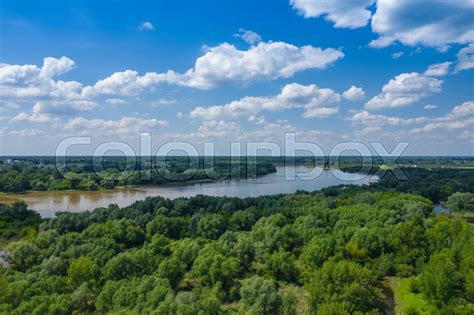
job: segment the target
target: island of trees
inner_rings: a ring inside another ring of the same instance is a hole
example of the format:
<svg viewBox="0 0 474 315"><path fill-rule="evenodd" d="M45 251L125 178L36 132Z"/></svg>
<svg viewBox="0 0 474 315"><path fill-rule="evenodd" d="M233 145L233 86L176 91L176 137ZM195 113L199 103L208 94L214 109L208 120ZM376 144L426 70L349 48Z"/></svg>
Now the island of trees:
<svg viewBox="0 0 474 315"><path fill-rule="evenodd" d="M21 193L31 191L88 190L108 189L120 186L153 185L200 180L239 179L265 175L276 171L275 166L269 159L215 157L207 159L179 157L168 157L127 159L122 157L106 157L102 158L82 157L70 157L66 159L56 159L52 157L23 157L15 159L8 159L9 163L0 164L0 192L11 193Z"/></svg>

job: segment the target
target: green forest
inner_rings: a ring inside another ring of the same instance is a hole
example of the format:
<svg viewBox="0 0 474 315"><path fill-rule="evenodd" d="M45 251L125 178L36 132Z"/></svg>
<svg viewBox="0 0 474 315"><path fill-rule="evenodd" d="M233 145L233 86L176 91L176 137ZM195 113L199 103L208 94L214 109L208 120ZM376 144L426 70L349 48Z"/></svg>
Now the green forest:
<svg viewBox="0 0 474 315"><path fill-rule="evenodd" d="M7 248L8 256L0 270L0 314L311 314L378 314L395 310L400 314L474 314L474 227L465 220L465 216L474 213L474 193L450 191L445 204L452 211L435 215L433 201L412 191L406 193L382 186L380 182L368 187L345 186L314 192L241 199L237 198L198 196L193 198L170 200L159 197L148 198L123 208L113 205L84 213L60 213L55 218L43 220L21 203L0 206L0 228L10 239Z"/></svg>
<svg viewBox="0 0 474 315"><path fill-rule="evenodd" d="M151 159L147 158L126 159L119 157L106 157L99 159L88 157L77 157L59 160L50 157L26 158L22 157L9 164L0 165L0 192L11 193L22 193L30 191L45 191L78 190L92 191L102 189L110 189L118 186L159 185L172 182L180 182L200 180L212 180L233 178L238 179L265 175L276 171L275 167L271 160L265 159L261 160L242 158L216 157L206 159L175 157Z"/></svg>

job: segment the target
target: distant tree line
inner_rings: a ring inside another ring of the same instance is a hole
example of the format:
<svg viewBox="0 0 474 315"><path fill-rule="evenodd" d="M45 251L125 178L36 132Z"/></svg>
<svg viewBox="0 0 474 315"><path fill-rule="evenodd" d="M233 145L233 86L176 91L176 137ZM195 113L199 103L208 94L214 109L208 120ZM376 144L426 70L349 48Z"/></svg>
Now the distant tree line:
<svg viewBox="0 0 474 315"><path fill-rule="evenodd" d="M265 161L219 158L204 161L198 159L174 158L168 161L158 161L153 165L149 160L131 163L117 158L100 161L100 167L93 167L98 162L89 160L92 158L76 158L69 161L55 164L54 160L47 159L46 162L33 158L30 160L26 159L11 165L0 166L0 192L19 193L30 191L85 190L94 190L112 188L119 186L150 185L159 185L172 182L180 182L196 180L239 179L265 175L276 171L275 166L269 161Z"/></svg>

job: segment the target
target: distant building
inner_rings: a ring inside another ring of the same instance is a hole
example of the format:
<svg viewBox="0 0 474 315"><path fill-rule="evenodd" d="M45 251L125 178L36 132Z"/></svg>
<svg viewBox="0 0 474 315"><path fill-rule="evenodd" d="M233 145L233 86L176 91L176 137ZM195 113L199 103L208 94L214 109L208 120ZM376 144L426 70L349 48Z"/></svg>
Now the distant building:
<svg viewBox="0 0 474 315"><path fill-rule="evenodd" d="M8 165L13 163L13 160L11 159L5 159L3 162L3 164Z"/></svg>

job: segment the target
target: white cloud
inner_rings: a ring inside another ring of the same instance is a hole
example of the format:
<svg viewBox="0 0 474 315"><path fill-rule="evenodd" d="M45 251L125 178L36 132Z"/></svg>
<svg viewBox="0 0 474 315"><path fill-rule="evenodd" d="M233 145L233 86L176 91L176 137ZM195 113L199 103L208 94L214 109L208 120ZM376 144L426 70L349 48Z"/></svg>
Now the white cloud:
<svg viewBox="0 0 474 315"><path fill-rule="evenodd" d="M96 102L87 100L82 100L71 100L66 102L56 101L57 100L51 101L40 101L36 103L33 108L33 111L39 113L64 114L73 114L79 112L83 112L90 111L96 108L98 105Z"/></svg>
<svg viewBox="0 0 474 315"><path fill-rule="evenodd" d="M280 141L284 137L285 133L292 132L298 132L297 128L289 123L287 120L279 120L275 122L266 122L260 125L263 126L256 130L243 132L240 137L242 139L248 141L262 141L267 142L271 141L276 142ZM308 135L308 131L303 134Z"/></svg>
<svg viewBox="0 0 474 315"><path fill-rule="evenodd" d="M196 107L190 114L190 118L197 118L205 120L213 120L227 118L235 118L241 116L250 116L255 115L263 111L278 111L291 108L304 108L306 112L303 117L325 117L337 113L338 109L337 105L341 102L341 96L337 93L330 89L324 88L320 88L313 84L305 86L295 83L284 86L279 94L275 96L261 97L246 97L232 102L225 105L218 105L205 108L203 107Z"/></svg>
<svg viewBox="0 0 474 315"><path fill-rule="evenodd" d="M170 124L165 120L151 119L146 119L131 117L125 117L118 120L92 119L88 119L81 117L76 117L68 121L64 127L64 129L78 132L80 134L120 135L138 136L139 132L147 132L162 127L166 127Z"/></svg>
<svg viewBox="0 0 474 315"><path fill-rule="evenodd" d="M49 115L40 113L32 112L34 113L26 113L24 112L20 113L11 119L11 122L18 122L25 121L35 123L47 123L55 121L58 121L58 118L54 118Z"/></svg>
<svg viewBox="0 0 474 315"><path fill-rule="evenodd" d="M38 101L35 111L62 114L69 114L80 111L89 111L95 109L104 96L110 97L104 101L109 104L116 105L126 101L121 98L137 96L146 91L153 91L163 84L170 84L186 86L201 89L209 89L225 84L248 84L253 81L260 80L272 80L280 78L288 78L301 71L309 69L324 69L345 55L341 51L331 48L323 49L318 47L308 46L299 47L282 42L262 42L246 50L239 50L233 45L225 43L207 49L205 53L195 61L194 67L183 73L178 73L171 70L163 73L150 72L140 75L137 71L127 70L114 73L108 77L98 80L95 84L87 86L75 81L67 81L55 80L54 77L61 75L75 68L75 62L67 57L56 58L48 57L44 58L42 66L30 65L18 65L0 64L0 98L5 101L13 100L20 103Z"/></svg>
<svg viewBox="0 0 474 315"><path fill-rule="evenodd" d="M0 64L0 84L19 84L36 83L40 84L49 79L55 76L63 74L75 68L75 62L64 56L58 59L51 57L44 58L42 67L40 68L35 65L18 65Z"/></svg>
<svg viewBox="0 0 474 315"><path fill-rule="evenodd" d="M140 26L139 29L143 31L149 31L154 30L154 27L152 23L148 21L143 22Z"/></svg>
<svg viewBox="0 0 474 315"><path fill-rule="evenodd" d="M43 78L51 78L55 76L64 74L76 68L76 65L74 61L64 56L58 59L52 57L48 57L44 58L43 65L40 71L39 76Z"/></svg>
<svg viewBox="0 0 474 315"><path fill-rule="evenodd" d="M454 107L452 111L452 115L453 115L456 117L461 117L470 115L474 115L474 101L467 101L469 102L465 102L462 104Z"/></svg>
<svg viewBox="0 0 474 315"><path fill-rule="evenodd" d="M442 62L444 63L439 63L431 65L428 68L424 73L424 75L428 76L432 76L436 77L440 76L444 76L449 73L450 67L452 64L452 62Z"/></svg>
<svg viewBox="0 0 474 315"><path fill-rule="evenodd" d="M251 47L247 50L239 50L233 45L226 43L221 44L215 47L209 48L207 52L196 60L194 68L190 69L180 77L178 84L203 89L207 89L228 83L247 84L252 81L261 80L272 80L280 78L288 78L301 71L311 69L324 69L339 59L343 58L344 54L340 51L332 48L322 49L318 47L308 46L299 47L283 42L262 42L257 45Z"/></svg>
<svg viewBox="0 0 474 315"><path fill-rule="evenodd" d="M290 3L295 10L306 18L310 18L324 16L326 20L333 22L335 27L340 28L349 28L353 29L365 26L369 22L371 15L371 11L366 8L374 4L375 0L363 0L341 1L313 0L290 0Z"/></svg>
<svg viewBox="0 0 474 315"><path fill-rule="evenodd" d="M358 137L365 136L376 133L377 134L384 130L379 126L368 126L364 128L355 132L355 136Z"/></svg>
<svg viewBox="0 0 474 315"><path fill-rule="evenodd" d="M75 68L74 61L66 57L62 57L58 59L50 57L45 57L41 68L35 65L12 65L4 64L0 65L0 96L7 98L34 98L47 96L52 97L72 99L79 98L82 87L80 83L73 81L66 82L62 81L56 81L51 78L65 73Z"/></svg>
<svg viewBox="0 0 474 315"><path fill-rule="evenodd" d="M397 117L393 117L385 116L381 115L371 114L367 111L362 111L355 114L351 117L345 119L354 123L359 123L370 126L379 126L390 125L394 126L403 125L408 125L426 122L429 119L425 117L410 118L406 119Z"/></svg>
<svg viewBox="0 0 474 315"><path fill-rule="evenodd" d="M256 124L257 125L263 125L267 124L267 122L264 116L259 116L251 115L247 120Z"/></svg>
<svg viewBox="0 0 474 315"><path fill-rule="evenodd" d="M339 109L338 107L318 107L316 108L310 108L306 110L303 114L304 119L305 118L325 118L333 115L337 113L338 113Z"/></svg>
<svg viewBox="0 0 474 315"><path fill-rule="evenodd" d="M457 62L455 70L455 72L457 72L474 68L474 44L471 44L467 47L463 48L458 52L457 57Z"/></svg>
<svg viewBox="0 0 474 315"><path fill-rule="evenodd" d="M413 133L424 133L431 132L438 129L455 130L460 129L471 128L471 126L474 126L474 118L468 118L470 119L460 120L454 120L438 121L434 121L429 123L422 128L416 128L410 131Z"/></svg>
<svg viewBox="0 0 474 315"><path fill-rule="evenodd" d="M165 73L148 72L141 76L139 75L137 71L130 70L126 70L121 72L117 72L104 79L99 80L92 86L85 87L82 93L85 97L95 97L99 95L109 95L132 96L137 95L147 89L150 89L164 83L177 83L178 81L177 74L172 71Z"/></svg>
<svg viewBox="0 0 474 315"><path fill-rule="evenodd" d="M122 99L116 98L108 98L110 99L106 99L106 103L112 105L122 105L126 103L126 101Z"/></svg>
<svg viewBox="0 0 474 315"><path fill-rule="evenodd" d="M397 59L401 58L404 54L404 52L400 51L399 52L395 52L391 54L391 58L393 59Z"/></svg>
<svg viewBox="0 0 474 315"><path fill-rule="evenodd" d="M395 42L399 42L405 45L412 46L422 45L436 48L441 51L445 51L453 44L468 44L474 42L474 1L470 0L443 1L433 0L354 0L348 1L308 0L290 0L291 5L298 13L307 18L324 16L325 19L333 22L335 27L342 28L357 28L366 26L371 19L371 29L380 36L371 42L370 46L379 48L388 46ZM398 52L393 57L401 57ZM375 11L373 16L371 10Z"/></svg>
<svg viewBox="0 0 474 315"><path fill-rule="evenodd" d="M37 108L51 107L58 108L65 112L81 110L89 110L95 107L93 103L81 95L83 88L81 83L74 81L69 81L53 80L55 76L61 75L71 70L76 68L75 62L67 57L56 58L44 57L42 68L35 65L8 65L4 64L0 66L0 96L6 100L11 99L18 103L40 99L42 99Z"/></svg>
<svg viewBox="0 0 474 315"><path fill-rule="evenodd" d="M411 130L411 133L429 133L439 129L450 130L468 129L472 130L472 126L474 126L474 101L467 101L460 105L454 107L449 114L445 115L446 116L431 119L424 127Z"/></svg>
<svg viewBox="0 0 474 315"><path fill-rule="evenodd" d="M192 138L199 138L203 139L214 138L221 138L225 137L234 136L240 133L240 129L237 123L233 122L213 120L203 121L197 132L191 133L190 136Z"/></svg>
<svg viewBox="0 0 474 315"><path fill-rule="evenodd" d="M343 97L348 100L352 101L356 101L363 100L365 97L365 93L363 89L359 87L357 87L353 85L347 90L343 93Z"/></svg>
<svg viewBox="0 0 474 315"><path fill-rule="evenodd" d="M397 41L409 46L424 45L424 46L435 47L441 50L446 50L447 46L453 44L462 44L469 43L474 41L474 30L473 26L474 14L474 2L470 0L448 1L418 0L377 0L376 12L373 16L371 25L374 32L379 34L379 38L371 42L371 47L385 47Z"/></svg>
<svg viewBox="0 0 474 315"><path fill-rule="evenodd" d="M246 84L258 80L271 80L281 78L288 78L301 71L309 69L324 69L345 55L340 51L332 48L322 49L318 47L308 46L299 47L282 42L263 42L251 47L247 50L239 50L233 45L225 43L209 48L205 54L196 60L194 67L181 74L170 70L165 73L148 72L141 77L136 71L128 70L121 72L116 72L107 78L100 80L93 86L84 88L83 95L90 96L105 94L112 94L126 96L135 95L164 83L181 85L201 89L210 89L227 83Z"/></svg>
<svg viewBox="0 0 474 315"><path fill-rule="evenodd" d="M441 91L441 88L443 81L414 72L412 73L403 73L390 80L382 89L382 93L368 101L365 105L365 109L375 109L399 107L406 106L416 102L423 98L430 96Z"/></svg>
<svg viewBox="0 0 474 315"><path fill-rule="evenodd" d="M36 129L21 129L19 130L11 130L7 133L10 135L18 137L36 137L40 135L44 134L44 132L40 130Z"/></svg>
<svg viewBox="0 0 474 315"><path fill-rule="evenodd" d="M432 110L438 108L438 106L429 104L428 104L424 106L424 109L427 110Z"/></svg>
<svg viewBox="0 0 474 315"><path fill-rule="evenodd" d="M151 104L152 107L159 107L167 105L172 105L177 103L179 101L172 99L166 99L162 98L164 99L159 99L155 101L152 101Z"/></svg>
<svg viewBox="0 0 474 315"><path fill-rule="evenodd" d="M251 45L254 45L262 41L262 40L261 36L257 33L252 31L241 28L240 28L237 34L234 34L234 36L242 39L246 42Z"/></svg>

